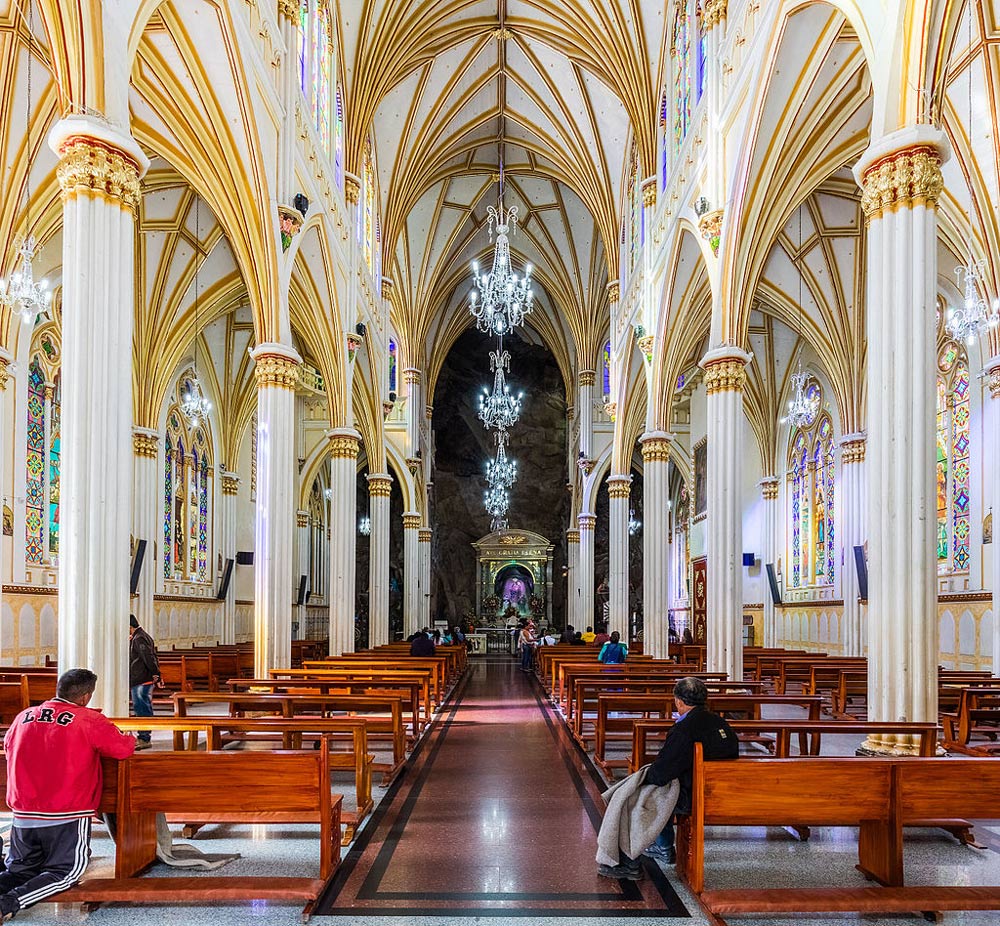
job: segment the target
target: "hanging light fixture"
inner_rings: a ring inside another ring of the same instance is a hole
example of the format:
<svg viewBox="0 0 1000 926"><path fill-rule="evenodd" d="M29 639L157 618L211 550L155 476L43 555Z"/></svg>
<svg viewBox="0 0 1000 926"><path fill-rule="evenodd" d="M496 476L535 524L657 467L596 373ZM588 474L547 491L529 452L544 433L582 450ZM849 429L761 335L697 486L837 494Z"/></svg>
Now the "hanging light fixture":
<svg viewBox="0 0 1000 926"><path fill-rule="evenodd" d="M371 520L369 516L363 516L359 521L359 525L358 527L359 533L365 536L370 536L371 532Z"/></svg>
<svg viewBox="0 0 1000 926"><path fill-rule="evenodd" d="M496 437L497 448L495 457L486 463L487 481L491 488L502 487L510 490L516 480L517 474L517 462L507 457L506 450L508 435L506 430L499 430Z"/></svg>
<svg viewBox="0 0 1000 926"><path fill-rule="evenodd" d="M195 197L195 215L196 259L194 277L194 320L195 332L194 336L193 377L187 384L187 389L182 396L180 408L192 427L197 428L208 416L212 408L210 401L204 395L198 375L198 339L200 330L199 319L199 272L201 260L200 217L200 197Z"/></svg>
<svg viewBox="0 0 1000 926"><path fill-rule="evenodd" d="M480 399L479 418L488 429L509 430L519 419L523 394L512 395L505 379L505 371L509 370L510 353L502 348L502 339L498 344L497 350L490 352L491 369L496 374L492 392L485 386Z"/></svg>
<svg viewBox="0 0 1000 926"><path fill-rule="evenodd" d="M507 489L499 485L488 490L484 496L485 509L492 519L491 524L491 530L495 531L507 529L508 523L506 518L510 501Z"/></svg>
<svg viewBox="0 0 1000 926"><path fill-rule="evenodd" d="M981 295L981 275L985 267L985 260L974 260L973 247L973 235L970 210L970 227L968 233L968 245L969 255L967 263L955 269L959 289L964 291L964 299L959 305L949 306L946 312L946 331L950 337L971 345L977 337L1000 324L1000 304L995 300L989 307ZM968 129L971 137L973 116L972 83L971 76L968 85ZM971 12L968 18L968 49L972 47L972 21L974 17Z"/></svg>
<svg viewBox="0 0 1000 926"><path fill-rule="evenodd" d="M802 370L801 347L798 356L798 367L791 379L791 396L788 402L788 413L779 421L783 424L789 424L794 428L802 428L810 426L815 419L819 409L819 391L810 391L808 387L812 377ZM798 300L799 342L803 336L803 320L802 271L798 264L798 259L801 255L803 241L802 220L803 202L798 209L798 254L795 262L798 273Z"/></svg>
<svg viewBox="0 0 1000 926"><path fill-rule="evenodd" d="M32 63L33 53L29 45L27 57L27 81L25 131L28 163L25 184L25 224L26 232L19 249L20 267L6 279L0 278L0 306L20 315L25 324L33 325L39 316L48 311L52 296L47 280L34 281L33 261L37 241L31 233L30 204L30 175L32 150L31 137ZM29 42L33 41L33 4L28 2L28 28Z"/></svg>
<svg viewBox="0 0 1000 926"><path fill-rule="evenodd" d="M642 526L641 521L636 518L634 510L630 509L629 513L628 532L629 536L634 536L640 532Z"/></svg>

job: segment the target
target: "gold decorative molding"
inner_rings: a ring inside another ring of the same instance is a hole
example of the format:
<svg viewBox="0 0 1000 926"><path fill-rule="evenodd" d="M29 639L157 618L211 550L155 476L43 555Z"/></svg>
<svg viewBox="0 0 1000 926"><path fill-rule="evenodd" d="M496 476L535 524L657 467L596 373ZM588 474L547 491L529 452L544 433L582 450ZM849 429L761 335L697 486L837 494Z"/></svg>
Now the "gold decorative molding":
<svg viewBox="0 0 1000 926"><path fill-rule="evenodd" d="M608 283L607 288L609 302L616 304L619 302L620 292L620 288L619 281L615 280Z"/></svg>
<svg viewBox="0 0 1000 926"><path fill-rule="evenodd" d="M500 541L501 545L510 546L517 546L525 544L528 538L520 534L512 534L502 533L500 536Z"/></svg>
<svg viewBox="0 0 1000 926"><path fill-rule="evenodd" d="M584 370L579 372L578 381L580 387L593 386L595 383L595 379L596 375L595 371L589 370Z"/></svg>
<svg viewBox="0 0 1000 926"><path fill-rule="evenodd" d="M648 179L643 185L641 191L643 206L646 210L655 207L657 199L657 179L654 177Z"/></svg>
<svg viewBox="0 0 1000 926"><path fill-rule="evenodd" d="M392 279L388 277L382 277L380 286L381 298L385 301L390 301L392 292L394 284Z"/></svg>
<svg viewBox="0 0 1000 926"><path fill-rule="evenodd" d="M422 371L416 368L407 368L403 370L403 382L408 386L420 383L422 378Z"/></svg>
<svg viewBox="0 0 1000 926"><path fill-rule="evenodd" d="M421 516L418 514L403 514L403 526L404 530L419 530L421 523Z"/></svg>
<svg viewBox="0 0 1000 926"><path fill-rule="evenodd" d="M627 499L630 497L631 483L631 477L625 476L619 476L617 477L610 477L607 481L609 499Z"/></svg>
<svg viewBox="0 0 1000 926"><path fill-rule="evenodd" d="M233 496L237 495L240 481L239 477L233 473L224 472L222 475L222 489L223 495L229 496Z"/></svg>
<svg viewBox="0 0 1000 926"><path fill-rule="evenodd" d="M131 211L136 211L140 198L139 167L133 159L119 149L95 139L82 136L70 136L59 149L60 160L57 170L57 176L64 200L80 193L102 195L120 204Z"/></svg>
<svg viewBox="0 0 1000 926"><path fill-rule="evenodd" d="M359 203L361 187L359 178L352 175L345 174L344 181L344 192L345 200L348 205L355 206Z"/></svg>
<svg viewBox="0 0 1000 926"><path fill-rule="evenodd" d="M640 439L641 447L641 455L644 462L649 462L668 463L670 459L670 440L665 437L654 437L646 439Z"/></svg>
<svg viewBox="0 0 1000 926"><path fill-rule="evenodd" d="M861 438L844 441L841 445L842 457L842 465L851 464L864 462L866 453L866 440Z"/></svg>
<svg viewBox="0 0 1000 926"><path fill-rule="evenodd" d="M53 586L9 585L5 584L2 587L2 594L19 594L58 595L58 588Z"/></svg>
<svg viewBox="0 0 1000 926"><path fill-rule="evenodd" d="M419 530L418 537L418 542L425 543L430 543L432 540L432 530L427 528L423 528Z"/></svg>
<svg viewBox="0 0 1000 926"><path fill-rule="evenodd" d="M653 335L644 335L636 340L637 345L645 356L647 361L651 362L653 354L655 339Z"/></svg>
<svg viewBox="0 0 1000 926"><path fill-rule="evenodd" d="M158 435L144 432L133 431L133 452L135 456L155 459L157 455L158 439Z"/></svg>
<svg viewBox="0 0 1000 926"><path fill-rule="evenodd" d="M724 216L724 210L720 209L705 214L699 220L699 229L703 238L709 242L715 256L718 256L718 252L721 238L721 228Z"/></svg>
<svg viewBox="0 0 1000 926"><path fill-rule="evenodd" d="M298 371L299 363L283 355L265 353L254 357L255 363L254 372L258 387L270 387L294 389L298 381Z"/></svg>
<svg viewBox="0 0 1000 926"><path fill-rule="evenodd" d="M10 378L9 369L10 362L8 358L0 356L0 391L4 391Z"/></svg>
<svg viewBox="0 0 1000 926"><path fill-rule="evenodd" d="M566 539L568 544L578 544L580 540L580 533L579 529L568 529L566 532Z"/></svg>
<svg viewBox="0 0 1000 926"><path fill-rule="evenodd" d="M425 408L425 416L426 420L432 420L433 414L433 406L427 405Z"/></svg>
<svg viewBox="0 0 1000 926"><path fill-rule="evenodd" d="M779 482L778 477L770 476L761 480L761 495L763 500L768 501L773 501L777 500L779 492Z"/></svg>
<svg viewBox="0 0 1000 926"><path fill-rule="evenodd" d="M604 411L613 423L616 420L617 412L617 403L615 402L609 401L604 403Z"/></svg>
<svg viewBox="0 0 1000 926"><path fill-rule="evenodd" d="M330 454L333 459L356 459L358 453L360 442L358 437L347 434L336 433L329 436L330 444Z"/></svg>
<svg viewBox="0 0 1000 926"><path fill-rule="evenodd" d="M299 10L300 0L278 0L278 12L279 18L282 17L289 19L294 25L298 26Z"/></svg>
<svg viewBox="0 0 1000 926"><path fill-rule="evenodd" d="M1000 400L1000 366L998 366L988 371L988 387L992 398ZM0 376L0 388L2 388L2 376Z"/></svg>
<svg viewBox="0 0 1000 926"><path fill-rule="evenodd" d="M309 526L309 513L306 511L297 511L296 516L296 523L298 528L304 528Z"/></svg>
<svg viewBox="0 0 1000 926"><path fill-rule="evenodd" d="M887 210L892 211L899 207L910 208L922 205L932 208L936 207L943 185L940 152L932 145L920 144L892 152L874 163L865 171L862 181L862 193L861 202L867 223L880 216Z"/></svg>
<svg viewBox="0 0 1000 926"><path fill-rule="evenodd" d="M742 392L746 381L745 361L735 357L728 357L706 364L704 379L707 394L730 391Z"/></svg>
<svg viewBox="0 0 1000 926"><path fill-rule="evenodd" d="M380 497L389 498L391 493L392 479L390 476L382 474L374 474L367 477L369 493L369 497L375 498Z"/></svg>
<svg viewBox="0 0 1000 926"><path fill-rule="evenodd" d="M513 33L508 27L499 27L492 30L490 34L492 38L498 41L506 41L513 38Z"/></svg>
<svg viewBox="0 0 1000 926"><path fill-rule="evenodd" d="M578 514L578 526L581 533L585 531L593 531L596 525L596 514Z"/></svg>
<svg viewBox="0 0 1000 926"><path fill-rule="evenodd" d="M706 0L703 6L702 21L702 28L706 33L718 25L727 18L727 0Z"/></svg>

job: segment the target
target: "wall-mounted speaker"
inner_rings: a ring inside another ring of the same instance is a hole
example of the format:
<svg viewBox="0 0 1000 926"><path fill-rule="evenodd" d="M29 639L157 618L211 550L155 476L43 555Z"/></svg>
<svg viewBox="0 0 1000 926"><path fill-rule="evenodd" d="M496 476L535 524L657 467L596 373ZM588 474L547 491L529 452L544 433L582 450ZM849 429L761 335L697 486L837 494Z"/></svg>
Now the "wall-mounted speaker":
<svg viewBox="0 0 1000 926"><path fill-rule="evenodd" d="M782 603L781 595L775 571L774 564L768 563L766 567L769 588L774 606L780 606Z"/></svg>
<svg viewBox="0 0 1000 926"><path fill-rule="evenodd" d="M858 596L863 601L868 601L868 575L867 564L864 547L862 546L853 546L858 583Z"/></svg>
<svg viewBox="0 0 1000 926"><path fill-rule="evenodd" d="M234 561L232 558L227 558L225 562L225 566L223 571L219 589L216 597L218 601L226 598L233 571Z"/></svg>
<svg viewBox="0 0 1000 926"><path fill-rule="evenodd" d="M141 539L136 542L132 565L130 580L130 595L136 594L147 545L147 541Z"/></svg>

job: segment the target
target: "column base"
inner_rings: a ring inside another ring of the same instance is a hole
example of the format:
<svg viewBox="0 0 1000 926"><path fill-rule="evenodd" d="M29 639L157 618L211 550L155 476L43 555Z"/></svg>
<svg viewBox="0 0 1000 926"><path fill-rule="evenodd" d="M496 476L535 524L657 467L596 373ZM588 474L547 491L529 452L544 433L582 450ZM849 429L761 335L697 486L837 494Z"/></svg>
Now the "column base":
<svg viewBox="0 0 1000 926"><path fill-rule="evenodd" d="M859 757L916 757L920 755L919 744L919 737L901 734L870 735L856 751L855 755ZM937 756L943 756L947 754L942 746L937 746Z"/></svg>

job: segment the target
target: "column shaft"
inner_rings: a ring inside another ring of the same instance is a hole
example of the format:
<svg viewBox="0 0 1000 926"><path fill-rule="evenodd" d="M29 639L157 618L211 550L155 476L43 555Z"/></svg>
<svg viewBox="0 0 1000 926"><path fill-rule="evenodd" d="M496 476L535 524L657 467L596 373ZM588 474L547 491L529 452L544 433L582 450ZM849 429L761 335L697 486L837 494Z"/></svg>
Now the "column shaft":
<svg viewBox="0 0 1000 926"><path fill-rule="evenodd" d="M386 645L389 641L389 549L391 477L387 474L370 474L368 478L370 505L371 531L370 539L371 545L369 583L369 648Z"/></svg>
<svg viewBox="0 0 1000 926"><path fill-rule="evenodd" d="M586 370L579 373L579 397L577 411L580 423L579 436L579 449L585 459L591 459L593 451L593 413L594 407L593 394L595 379L595 371Z"/></svg>
<svg viewBox="0 0 1000 926"><path fill-rule="evenodd" d="M223 611L220 644L236 644L235 563L237 548L237 528L236 509L239 478L235 473L222 471L221 477L220 534L220 547L223 559L223 578L229 561L233 562L232 571L223 604Z"/></svg>
<svg viewBox="0 0 1000 926"><path fill-rule="evenodd" d="M567 588L566 611L564 625L572 625L583 631L588 625L593 626L592 618L588 619L578 614L579 610L579 568L580 546L580 529L572 528L566 531L567 549Z"/></svg>
<svg viewBox="0 0 1000 926"><path fill-rule="evenodd" d="M133 484L132 533L136 546L141 539L147 542L136 591L137 598L131 602L132 610L140 624L156 637L154 600L156 585L157 562L156 551L160 546L160 517L162 484L159 478L160 469L157 458L158 433L150 429L134 427L132 436L133 452Z"/></svg>
<svg viewBox="0 0 1000 926"><path fill-rule="evenodd" d="M628 529L631 476L618 475L608 478L609 506L609 633L619 631L622 640L627 642L629 638L629 538Z"/></svg>
<svg viewBox="0 0 1000 926"><path fill-rule="evenodd" d="M864 655L866 643L853 546L864 544L866 537L867 506L865 476L865 441L862 435L848 435L841 441L841 478L838 487L837 507L840 524L840 547L844 550L840 576L844 606L842 632L844 655L855 656Z"/></svg>
<svg viewBox="0 0 1000 926"><path fill-rule="evenodd" d="M867 324L868 396L878 397L879 424L868 437L867 462L872 484L880 488L868 497L868 525L873 542L869 550L868 714L871 720L936 721L937 715L938 628L936 582L935 462L935 366L936 354L935 307L937 258L936 203L942 186L941 167L944 136L927 125L898 131L871 146L856 165L867 226ZM912 752L910 737L872 736L865 747L878 752Z"/></svg>
<svg viewBox="0 0 1000 926"><path fill-rule="evenodd" d="M419 589L420 603L418 614L417 629L430 626L430 599L431 577L431 553L432 531L428 529L421 529L418 534L419 542L420 574L420 585Z"/></svg>
<svg viewBox="0 0 1000 926"><path fill-rule="evenodd" d="M779 482L776 476L766 476L761 482L763 559L762 568L764 572L763 603L763 647L776 647L778 637L776 607L772 598L770 586L767 580L766 571L767 564L773 564L777 570L778 546Z"/></svg>
<svg viewBox="0 0 1000 926"><path fill-rule="evenodd" d="M255 594L254 609L256 678L266 678L270 669L290 667L291 662L291 615L294 602L293 581L293 563L295 515L295 386L300 358L291 348L276 343L263 343L253 350L258 391L257 442L257 485L255 531Z"/></svg>
<svg viewBox="0 0 1000 926"><path fill-rule="evenodd" d="M992 565L993 661L993 674L997 675L1000 670L1000 600L1000 535L997 531L997 522L1000 515L1000 465L996 465L1000 458L1000 355L992 358L987 365L991 399L987 401L986 418L987 427L983 430L990 444L986 448L985 459L993 461L993 465L986 468L986 478L989 482L987 493L992 500L993 516L993 536L991 545Z"/></svg>
<svg viewBox="0 0 1000 926"><path fill-rule="evenodd" d="M98 673L98 686L91 706L116 716L126 712L128 703L129 544L133 469L131 441L134 285L135 212L139 202L139 181L149 162L133 139L88 117L70 116L55 125L49 143L61 160L57 171L63 199L63 317L62 360L63 403L61 451L61 547L59 561L59 669L87 667Z"/></svg>
<svg viewBox="0 0 1000 926"><path fill-rule="evenodd" d="M647 432L640 440L644 464L643 477L643 584L644 652L656 658L667 658L669 649L668 625L670 604L668 582L670 568L669 521L669 457L671 436L665 432Z"/></svg>
<svg viewBox="0 0 1000 926"><path fill-rule="evenodd" d="M335 656L355 651L356 574L357 498L357 455L361 436L351 428L339 428L329 431L331 462L330 539L329 610L329 653Z"/></svg>
<svg viewBox="0 0 1000 926"><path fill-rule="evenodd" d="M578 583L579 589L577 618L582 626L593 625L596 629L600 621L595 618L594 607L595 580L594 571L595 537L596 515L588 512L578 514L578 524L580 533Z"/></svg>
<svg viewBox="0 0 1000 926"><path fill-rule="evenodd" d="M408 636L420 629L420 576L421 570L419 537L421 516L414 511L403 514L404 542L404 634Z"/></svg>
<svg viewBox="0 0 1000 926"><path fill-rule="evenodd" d="M298 627L293 630L293 639L302 639L306 638L307 616L307 603L315 578L310 571L310 551L312 528L309 511L299 510L296 513L295 550L295 566L293 570L293 592L295 604L295 621ZM298 605L299 589L303 576L306 576L306 599Z"/></svg>
<svg viewBox="0 0 1000 926"><path fill-rule="evenodd" d="M742 679L742 522L743 516L741 492L743 457L742 439L743 391L745 368L750 356L731 345L708 352L704 360L708 424L707 445L708 518L707 671L724 671L732 681Z"/></svg>
<svg viewBox="0 0 1000 926"><path fill-rule="evenodd" d="M7 442L14 431L12 423L8 423L7 413L6 388L9 378L8 368L10 363L10 353L0 346L0 486L6 486L6 470L5 463L8 450ZM0 581L0 613L2 613L3 594L2 589L2 581ZM0 565L2 565L2 556L0 556Z"/></svg>

